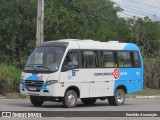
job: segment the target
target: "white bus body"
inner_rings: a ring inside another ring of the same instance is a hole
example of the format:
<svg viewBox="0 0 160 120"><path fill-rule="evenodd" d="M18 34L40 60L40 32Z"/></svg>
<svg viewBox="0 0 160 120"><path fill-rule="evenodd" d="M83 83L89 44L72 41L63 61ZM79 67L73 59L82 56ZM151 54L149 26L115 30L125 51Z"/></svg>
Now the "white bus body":
<svg viewBox="0 0 160 120"><path fill-rule="evenodd" d="M129 43L122 43L110 41L111 42L102 42L90 40L83 40L65 39L67 40L62 40L46 42L41 45L34 50L29 59L21 75L21 79L20 90L21 94L29 95L32 104L36 106L42 105L44 101L52 101L63 102L64 106L69 107L76 107L77 98L81 99L83 103L88 104L94 104L97 98L103 100L107 98L111 105L123 105L125 98L125 94L130 94L139 91L143 89L143 66L142 57L139 48L135 44Z"/></svg>

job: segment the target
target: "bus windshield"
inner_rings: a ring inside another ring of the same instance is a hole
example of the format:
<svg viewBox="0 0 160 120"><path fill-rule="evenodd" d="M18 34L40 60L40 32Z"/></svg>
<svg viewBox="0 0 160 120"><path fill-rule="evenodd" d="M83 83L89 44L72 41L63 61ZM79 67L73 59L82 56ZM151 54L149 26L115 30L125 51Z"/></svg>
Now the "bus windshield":
<svg viewBox="0 0 160 120"><path fill-rule="evenodd" d="M35 72L33 71L40 72L54 72L58 70L59 66L65 50L65 48L61 47L40 47L36 48L30 56L24 69L25 72Z"/></svg>

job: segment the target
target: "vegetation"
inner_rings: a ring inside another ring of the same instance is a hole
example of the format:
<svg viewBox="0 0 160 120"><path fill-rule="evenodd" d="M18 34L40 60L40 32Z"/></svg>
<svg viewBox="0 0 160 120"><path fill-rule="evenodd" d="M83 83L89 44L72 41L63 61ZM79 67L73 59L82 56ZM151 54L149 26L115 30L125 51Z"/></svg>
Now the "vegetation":
<svg viewBox="0 0 160 120"><path fill-rule="evenodd" d="M131 18L127 19L118 17L117 12L123 11L119 6L115 6L114 2L110 0L45 0L45 23L44 21L45 30L44 28L45 41L50 40L54 40L70 38L83 39L91 39L103 41L113 40L118 40L121 42L132 42L140 46L142 52L145 59L145 86L153 88L160 88L160 81L159 66L160 60L156 56L160 55L160 47L159 49L160 41L160 21L152 21L149 17L141 18ZM0 5L0 62L0 81L5 81L4 84L10 85L14 83L17 84L18 77L20 74L20 70L24 65L27 58L34 48L35 46L37 7L37 0L0 0L1 4ZM0 86L1 90L3 88Z"/></svg>
<svg viewBox="0 0 160 120"><path fill-rule="evenodd" d="M160 96L160 90L156 89L144 88L142 91L131 94L131 96L134 96L132 97L137 96Z"/></svg>
<svg viewBox="0 0 160 120"><path fill-rule="evenodd" d="M0 64L0 94L5 94L7 92L19 91L19 77L21 73L21 69L18 68L13 66L14 65Z"/></svg>
<svg viewBox="0 0 160 120"><path fill-rule="evenodd" d="M159 71L160 63L160 59L158 58L151 58L153 59L149 58L151 59L145 58L144 59L145 65L144 63L145 67L144 65L145 69L145 72L144 70L145 76L145 86L149 88L160 89L160 69Z"/></svg>

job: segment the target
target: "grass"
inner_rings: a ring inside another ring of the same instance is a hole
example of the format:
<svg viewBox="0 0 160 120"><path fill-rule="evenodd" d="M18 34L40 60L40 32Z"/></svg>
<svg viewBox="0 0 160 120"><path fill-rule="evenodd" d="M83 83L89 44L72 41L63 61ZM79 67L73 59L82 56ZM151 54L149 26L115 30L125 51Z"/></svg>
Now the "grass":
<svg viewBox="0 0 160 120"><path fill-rule="evenodd" d="M4 64L0 64L0 75L6 77L6 79L10 81L15 80L20 77L21 71L19 68L11 65Z"/></svg>
<svg viewBox="0 0 160 120"><path fill-rule="evenodd" d="M19 80L21 72L21 71L22 70L17 67L12 65L4 64L0 64L0 93L3 93L15 91L19 89L18 87L19 85Z"/></svg>
<svg viewBox="0 0 160 120"><path fill-rule="evenodd" d="M158 89L145 88L145 89L142 90L142 91L131 94L131 95L136 96L160 96L160 90Z"/></svg>

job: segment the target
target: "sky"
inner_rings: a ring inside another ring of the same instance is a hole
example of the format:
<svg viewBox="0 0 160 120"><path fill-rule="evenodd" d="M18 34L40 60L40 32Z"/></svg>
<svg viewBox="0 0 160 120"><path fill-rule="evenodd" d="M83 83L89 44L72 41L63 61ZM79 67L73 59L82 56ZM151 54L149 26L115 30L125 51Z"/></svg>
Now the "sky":
<svg viewBox="0 0 160 120"><path fill-rule="evenodd" d="M117 14L121 17L129 18L133 18L133 16L138 17L142 17L142 18L146 16L147 16L153 20L160 20L160 0L111 0L117 3L115 4L118 5L122 8L124 9L124 11Z"/></svg>

